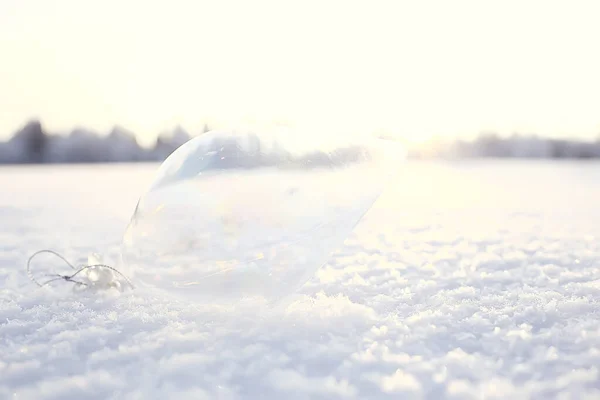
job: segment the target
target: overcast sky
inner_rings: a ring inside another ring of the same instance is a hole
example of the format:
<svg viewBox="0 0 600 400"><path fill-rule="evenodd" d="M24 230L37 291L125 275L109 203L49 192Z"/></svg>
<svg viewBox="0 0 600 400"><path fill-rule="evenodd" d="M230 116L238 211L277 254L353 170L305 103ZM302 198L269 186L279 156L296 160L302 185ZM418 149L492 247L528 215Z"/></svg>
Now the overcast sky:
<svg viewBox="0 0 600 400"><path fill-rule="evenodd" d="M346 1L163 1L1 0L0 5L0 137L10 135L30 117L39 117L50 131L68 130L77 124L107 132L116 123L138 133L142 141L151 141L159 131L181 124L192 132L206 121L222 125L246 123L282 123L306 125L325 124L362 129L370 127L418 141L436 135L469 137L488 129L507 134L517 131L553 136L597 137L600 133L600 2L596 1Z"/></svg>

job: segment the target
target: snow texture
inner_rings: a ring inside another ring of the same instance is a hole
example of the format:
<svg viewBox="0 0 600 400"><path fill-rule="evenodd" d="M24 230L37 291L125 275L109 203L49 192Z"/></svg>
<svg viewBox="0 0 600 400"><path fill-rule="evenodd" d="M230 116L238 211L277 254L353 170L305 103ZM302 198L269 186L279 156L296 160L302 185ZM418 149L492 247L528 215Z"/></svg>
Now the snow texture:
<svg viewBox="0 0 600 400"><path fill-rule="evenodd" d="M485 398L600 399L600 209L600 164L591 162L468 161L451 163L407 162L398 177L340 249L285 308L259 313L240 308L219 310L202 305L178 302L140 290L131 292L67 293L38 289L28 279L23 265L30 254L41 248L54 248L75 262L84 262L91 252L103 253L106 261L115 261L123 232L139 195L150 184L157 165L0 167L0 399L342 399L481 399Z"/></svg>

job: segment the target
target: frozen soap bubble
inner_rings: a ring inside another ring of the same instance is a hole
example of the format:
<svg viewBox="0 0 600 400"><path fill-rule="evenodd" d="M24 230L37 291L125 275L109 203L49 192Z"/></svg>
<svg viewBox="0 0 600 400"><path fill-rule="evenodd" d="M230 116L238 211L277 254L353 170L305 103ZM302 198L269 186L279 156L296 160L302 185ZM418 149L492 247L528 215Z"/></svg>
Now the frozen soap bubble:
<svg viewBox="0 0 600 400"><path fill-rule="evenodd" d="M213 131L193 139L180 147L163 163L149 189L140 199L124 237L123 256L125 270L137 285L157 288L186 299L209 303L230 303L249 298L261 298L271 302L292 293L308 281L336 247L340 246L351 231L379 196L389 176L396 168L402 156L397 143L382 139L351 139L347 137L317 141L299 137L222 132Z"/></svg>

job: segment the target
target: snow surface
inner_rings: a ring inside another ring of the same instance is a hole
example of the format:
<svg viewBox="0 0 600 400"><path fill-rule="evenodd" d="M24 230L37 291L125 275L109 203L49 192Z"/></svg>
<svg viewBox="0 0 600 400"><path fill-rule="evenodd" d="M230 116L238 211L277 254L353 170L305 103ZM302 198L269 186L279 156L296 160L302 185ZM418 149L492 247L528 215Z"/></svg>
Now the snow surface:
<svg viewBox="0 0 600 400"><path fill-rule="evenodd" d="M600 162L467 161L450 163L406 162L394 185L384 194L346 242L285 309L259 314L244 309L218 310L199 304L186 304L142 291L68 294L36 288L27 278L24 267L28 255L41 248L53 248L75 262L84 262L90 252L102 252L109 261L116 259L121 237L139 195L151 181L158 165L0 167L0 399L230 399L253 398L293 399L478 398L547 398L600 399L600 184Z"/></svg>

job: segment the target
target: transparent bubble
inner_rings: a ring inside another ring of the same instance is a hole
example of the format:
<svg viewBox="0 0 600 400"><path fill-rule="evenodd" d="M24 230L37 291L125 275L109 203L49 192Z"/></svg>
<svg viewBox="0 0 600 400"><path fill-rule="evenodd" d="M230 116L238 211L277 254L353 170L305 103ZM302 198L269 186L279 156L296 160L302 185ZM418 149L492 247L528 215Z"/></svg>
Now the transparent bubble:
<svg viewBox="0 0 600 400"><path fill-rule="evenodd" d="M162 165L148 191L140 198L124 237L123 250L124 267L136 285L157 288L186 299L209 303L231 303L242 299L255 298L272 302L294 292L311 278L315 272L342 243L380 194L391 173L395 170L402 156L396 142L380 139L349 139L309 140L297 137L221 132L210 132L189 141L174 152Z"/></svg>

